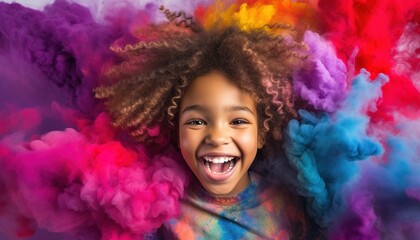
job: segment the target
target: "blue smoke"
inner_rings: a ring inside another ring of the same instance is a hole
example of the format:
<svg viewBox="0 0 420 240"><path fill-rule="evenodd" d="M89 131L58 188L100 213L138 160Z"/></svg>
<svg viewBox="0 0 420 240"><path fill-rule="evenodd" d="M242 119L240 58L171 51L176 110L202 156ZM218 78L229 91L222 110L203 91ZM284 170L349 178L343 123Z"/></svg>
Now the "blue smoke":
<svg viewBox="0 0 420 240"><path fill-rule="evenodd" d="M345 185L358 177L361 169L355 161L367 159L371 156L382 154L383 148L379 142L367 134L369 119L367 112L375 110L375 102L381 95L381 88L388 80L387 76L381 75L374 81L369 81L369 73L365 70L361 70L360 74L352 81L351 89L337 111L331 114L321 113L322 114L311 113L304 110L299 111L301 119L290 121L286 130L284 148L290 164L298 171L299 193L307 198L309 212L321 226L326 226L344 210L346 204L342 194Z"/></svg>

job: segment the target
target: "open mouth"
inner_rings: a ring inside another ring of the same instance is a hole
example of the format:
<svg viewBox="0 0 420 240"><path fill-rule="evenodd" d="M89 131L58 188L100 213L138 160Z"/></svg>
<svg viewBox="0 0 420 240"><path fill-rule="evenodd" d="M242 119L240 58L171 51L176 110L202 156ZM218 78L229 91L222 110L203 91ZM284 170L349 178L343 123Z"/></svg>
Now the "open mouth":
<svg viewBox="0 0 420 240"><path fill-rule="evenodd" d="M203 162L205 170L209 173L211 174L220 175L228 174L229 173L233 170L236 163L239 159L239 157L227 156L205 156L201 158Z"/></svg>

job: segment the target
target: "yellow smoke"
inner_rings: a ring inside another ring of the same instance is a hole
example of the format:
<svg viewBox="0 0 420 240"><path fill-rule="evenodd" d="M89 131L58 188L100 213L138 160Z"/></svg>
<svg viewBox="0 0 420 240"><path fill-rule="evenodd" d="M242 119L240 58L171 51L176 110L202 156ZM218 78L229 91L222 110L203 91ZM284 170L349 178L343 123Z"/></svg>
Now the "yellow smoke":
<svg viewBox="0 0 420 240"><path fill-rule="evenodd" d="M316 25L315 16L315 10L309 2L286 0L273 0L269 1L265 0L255 1L239 1L236 3L228 5L219 0L205 9L204 13L200 20L205 28L218 27L224 27L234 25L245 31L250 29L263 28L268 25L274 25L279 24L288 25L294 28L302 27L305 28L312 28Z"/></svg>

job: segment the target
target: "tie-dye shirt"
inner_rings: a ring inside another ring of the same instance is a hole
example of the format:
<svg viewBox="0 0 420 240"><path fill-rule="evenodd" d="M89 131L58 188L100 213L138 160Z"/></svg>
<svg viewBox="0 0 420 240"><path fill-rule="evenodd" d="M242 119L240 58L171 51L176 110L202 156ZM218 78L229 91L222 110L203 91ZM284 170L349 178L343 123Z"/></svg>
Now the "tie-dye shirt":
<svg viewBox="0 0 420 240"><path fill-rule="evenodd" d="M306 224L304 220L303 203L291 194L281 190L265 181L258 175L250 172L251 182L245 190L236 196L232 197L216 197L209 194L198 184L192 186L187 195L181 203L180 216L176 218L172 219L163 226L165 239L260 239L305 239Z"/></svg>

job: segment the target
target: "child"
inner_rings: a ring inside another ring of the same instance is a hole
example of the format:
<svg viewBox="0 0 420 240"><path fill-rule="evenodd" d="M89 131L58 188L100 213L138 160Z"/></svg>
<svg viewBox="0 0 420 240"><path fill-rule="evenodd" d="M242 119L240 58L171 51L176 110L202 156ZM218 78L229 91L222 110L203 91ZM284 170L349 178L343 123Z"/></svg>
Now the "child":
<svg viewBox="0 0 420 240"><path fill-rule="evenodd" d="M281 139L281 132L290 118L295 116L291 84L292 70L304 60L304 47L288 37L270 34L263 30L242 31L236 27L216 28L207 31L191 23L186 30L163 24L149 30L148 37L152 40L115 50L128 57L128 61L113 70L110 76L119 80L112 85L95 90L98 98L107 98L107 106L116 126L128 129L134 137L144 142L157 142L166 129L170 129L172 144L178 146L185 161L195 178L181 204L180 215L163 225L161 231L164 239L306 239L309 226L306 220L301 201L293 195L269 183L257 174L248 170L257 156L267 156ZM148 130L157 127L161 130L159 135L148 134ZM155 33L159 35L161 40L154 40Z"/></svg>

